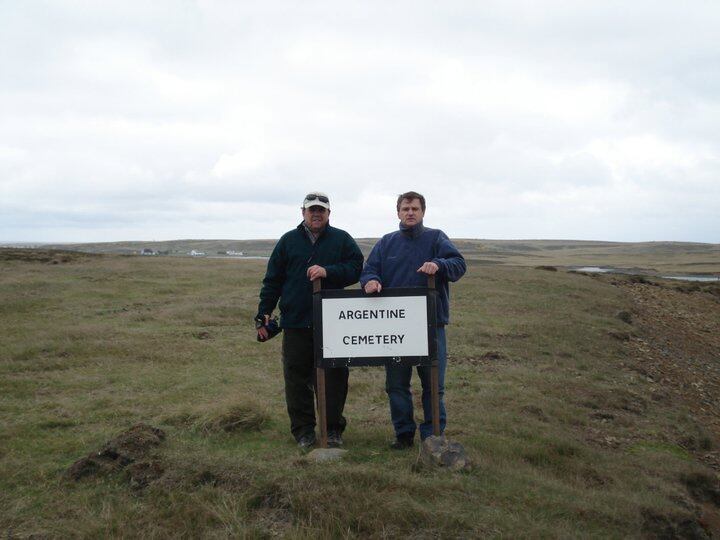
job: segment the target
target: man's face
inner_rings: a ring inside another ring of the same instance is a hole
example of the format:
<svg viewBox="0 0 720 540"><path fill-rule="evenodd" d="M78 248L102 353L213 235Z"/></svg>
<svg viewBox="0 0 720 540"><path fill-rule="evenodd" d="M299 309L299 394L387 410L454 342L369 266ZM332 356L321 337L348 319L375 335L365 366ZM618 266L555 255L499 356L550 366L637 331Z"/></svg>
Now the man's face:
<svg viewBox="0 0 720 540"><path fill-rule="evenodd" d="M314 233L319 233L325 228L329 221L330 210L318 205L307 208L303 208L302 213L305 225Z"/></svg>
<svg viewBox="0 0 720 540"><path fill-rule="evenodd" d="M405 227L411 227L417 224L423 219L424 213L421 206L420 199L416 198L411 200L407 199L403 199L400 204L400 207L398 211L398 217L401 223Z"/></svg>

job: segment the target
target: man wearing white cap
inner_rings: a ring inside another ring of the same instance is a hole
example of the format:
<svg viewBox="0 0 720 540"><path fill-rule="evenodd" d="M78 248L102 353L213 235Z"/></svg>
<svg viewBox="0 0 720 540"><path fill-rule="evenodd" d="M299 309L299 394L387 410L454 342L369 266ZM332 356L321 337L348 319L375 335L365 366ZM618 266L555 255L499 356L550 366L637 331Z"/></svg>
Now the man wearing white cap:
<svg viewBox="0 0 720 540"><path fill-rule="evenodd" d="M301 208L303 220L296 228L284 234L277 243L270 257L260 293L257 321L258 340L265 341L273 335L268 333L270 318L279 301L281 318L280 327L284 330L282 356L284 372L286 401L292 432L300 448L307 449L315 445L314 375L315 371L312 320L312 281L323 278L323 288L340 289L358 282L364 258L353 238L346 232L329 225L330 207L328 195L320 192L311 192L305 197ZM343 412L348 386L348 368L326 368L326 392L328 435L328 446L342 446L342 436L346 423Z"/></svg>

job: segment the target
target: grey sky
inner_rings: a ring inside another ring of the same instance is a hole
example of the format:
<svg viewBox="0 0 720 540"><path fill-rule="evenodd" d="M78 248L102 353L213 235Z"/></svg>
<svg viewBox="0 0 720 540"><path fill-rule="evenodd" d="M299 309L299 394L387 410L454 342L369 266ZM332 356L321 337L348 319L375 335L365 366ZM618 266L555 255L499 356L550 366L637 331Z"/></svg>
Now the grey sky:
<svg viewBox="0 0 720 540"><path fill-rule="evenodd" d="M0 241L98 241L188 238L273 238L297 224L302 195L317 188L331 194L333 223L359 237L376 236L396 227L395 194L414 188L428 197L427 225L442 228L453 237L720 241L720 4L714 1L666 2L512 2L221 2L16 2L0 0Z"/></svg>

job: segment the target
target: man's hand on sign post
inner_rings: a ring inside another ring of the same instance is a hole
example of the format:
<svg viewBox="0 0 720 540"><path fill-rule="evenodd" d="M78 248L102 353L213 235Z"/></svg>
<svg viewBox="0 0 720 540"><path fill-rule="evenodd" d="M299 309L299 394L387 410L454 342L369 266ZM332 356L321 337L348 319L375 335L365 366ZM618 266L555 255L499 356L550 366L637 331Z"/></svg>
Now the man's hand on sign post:
<svg viewBox="0 0 720 540"><path fill-rule="evenodd" d="M314 265L309 267L307 271L307 277L312 281L319 279L326 278L327 274L326 269L318 265Z"/></svg>
<svg viewBox="0 0 720 540"><path fill-rule="evenodd" d="M432 262L426 262L416 271L419 273L423 273L427 275L433 275L437 273L439 269L439 267L436 263Z"/></svg>
<svg viewBox="0 0 720 540"><path fill-rule="evenodd" d="M266 314L264 316L264 326L261 326L257 328L257 332L259 337L261 341L265 341L267 340L269 335L268 333L267 326L269 323L270 315Z"/></svg>
<svg viewBox="0 0 720 540"><path fill-rule="evenodd" d="M382 289L382 287L381 283L376 280L371 280L366 283L366 284L364 288L365 293L368 294L376 293L380 293Z"/></svg>

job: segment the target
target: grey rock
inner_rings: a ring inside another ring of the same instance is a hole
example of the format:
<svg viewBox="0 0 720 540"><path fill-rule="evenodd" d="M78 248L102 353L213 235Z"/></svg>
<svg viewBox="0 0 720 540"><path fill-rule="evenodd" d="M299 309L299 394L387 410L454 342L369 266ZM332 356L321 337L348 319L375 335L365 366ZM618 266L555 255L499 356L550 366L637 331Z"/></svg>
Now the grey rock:
<svg viewBox="0 0 720 540"><path fill-rule="evenodd" d="M342 459L347 450L336 448L317 448L308 453L305 457L306 461L318 463L338 461Z"/></svg>
<svg viewBox="0 0 720 540"><path fill-rule="evenodd" d="M451 441L443 435L439 436L430 436L425 439L422 444L420 454L420 461L424 466L434 468L447 468L454 471L467 470L471 468L472 464L470 459L467 455L464 448L460 443Z"/></svg>

